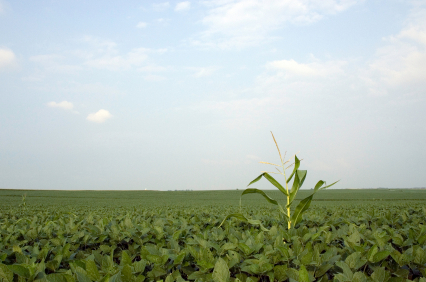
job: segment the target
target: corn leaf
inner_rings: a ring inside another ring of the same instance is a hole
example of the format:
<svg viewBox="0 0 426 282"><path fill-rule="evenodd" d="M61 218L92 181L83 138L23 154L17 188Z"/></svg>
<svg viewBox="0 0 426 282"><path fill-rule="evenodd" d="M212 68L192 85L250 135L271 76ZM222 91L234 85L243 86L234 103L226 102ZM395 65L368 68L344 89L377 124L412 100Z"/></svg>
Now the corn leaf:
<svg viewBox="0 0 426 282"><path fill-rule="evenodd" d="M295 160L294 167L293 171L287 180L287 182L288 184L291 180L293 176L294 176L300 165L300 160L296 157L298 156L295 156Z"/></svg>
<svg viewBox="0 0 426 282"><path fill-rule="evenodd" d="M243 192L241 196L245 195L246 194L256 193L261 195L270 203L276 205L278 205L277 201L274 200L267 195L264 191L254 188L248 188Z"/></svg>
<svg viewBox="0 0 426 282"><path fill-rule="evenodd" d="M308 209L311 203L313 197L313 193L311 196L309 196L301 201L297 206L291 217L291 221L293 224L293 226L295 226L302 220L302 216L304 212Z"/></svg>

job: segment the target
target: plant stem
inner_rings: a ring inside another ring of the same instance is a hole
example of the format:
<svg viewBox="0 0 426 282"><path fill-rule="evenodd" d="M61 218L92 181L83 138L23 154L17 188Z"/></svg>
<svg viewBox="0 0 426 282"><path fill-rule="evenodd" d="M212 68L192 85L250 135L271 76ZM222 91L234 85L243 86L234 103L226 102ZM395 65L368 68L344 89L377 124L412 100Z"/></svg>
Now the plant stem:
<svg viewBox="0 0 426 282"><path fill-rule="evenodd" d="M277 149L279 153L280 158L282 166L283 174L285 179L287 194L289 196L285 196L287 197L287 206L288 224L288 229L292 228L291 227L291 217L289 203L290 199L288 185L286 176L285 172L285 168L283 159L280 152L279 147L273 134L271 130L271 132L272 136L276 145Z"/></svg>

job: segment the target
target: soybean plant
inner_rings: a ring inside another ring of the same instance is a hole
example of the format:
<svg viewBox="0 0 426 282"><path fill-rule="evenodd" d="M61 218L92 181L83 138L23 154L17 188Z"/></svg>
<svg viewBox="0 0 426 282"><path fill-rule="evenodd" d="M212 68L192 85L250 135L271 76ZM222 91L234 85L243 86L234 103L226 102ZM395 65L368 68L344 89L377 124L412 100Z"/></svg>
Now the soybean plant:
<svg viewBox="0 0 426 282"><path fill-rule="evenodd" d="M249 186L258 181L263 177L266 179L283 193L286 198L286 204L284 207L278 202L270 197L262 190L254 188L248 188L244 190L240 197L247 194L256 193L262 195L269 203L277 205L287 224L288 229L294 228L297 224L301 222L303 214L307 211L316 192L330 187L337 183L338 181L326 186L326 182L322 180L318 181L313 190L312 194L299 202L294 211L291 213L291 206L299 190L302 186L306 178L307 170L299 170L300 162L296 154L294 157L294 163L288 165L290 160L284 162L285 154L283 158L273 133L271 132L272 136L277 148L281 163L280 165L267 162L259 162L261 163L275 166L278 172L267 172L265 171L248 184ZM269 231L261 224L259 220L250 219L243 215L240 208L240 213L229 214L223 221L220 226L229 218L233 217L252 224L260 225L261 229L265 231ZM272 173L280 174L284 176L285 184L284 186L282 185L269 174ZM292 173L287 178L286 174L286 170L293 166L294 166ZM294 179L291 189L289 189L289 182ZM241 197L240 199L240 206L241 208Z"/></svg>

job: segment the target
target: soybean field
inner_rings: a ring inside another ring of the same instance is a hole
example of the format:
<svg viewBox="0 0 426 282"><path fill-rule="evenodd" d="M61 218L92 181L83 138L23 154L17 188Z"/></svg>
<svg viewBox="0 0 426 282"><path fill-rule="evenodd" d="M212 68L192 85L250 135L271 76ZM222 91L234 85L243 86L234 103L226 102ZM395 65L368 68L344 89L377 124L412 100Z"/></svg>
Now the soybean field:
<svg viewBox="0 0 426 282"><path fill-rule="evenodd" d="M236 281L422 281L426 281L426 190L414 189L358 189L326 190L316 195L309 210L305 213L301 222L292 229L288 229L276 207L270 205L259 195L245 195L240 203L241 191L60 191L11 190L1 189L0 194L0 281ZM240 211L254 220L259 220L268 231L261 230L258 226L231 217L220 226L226 215ZM275 200L281 200L279 191L264 191ZM295 201L310 195L310 190L300 190Z"/></svg>

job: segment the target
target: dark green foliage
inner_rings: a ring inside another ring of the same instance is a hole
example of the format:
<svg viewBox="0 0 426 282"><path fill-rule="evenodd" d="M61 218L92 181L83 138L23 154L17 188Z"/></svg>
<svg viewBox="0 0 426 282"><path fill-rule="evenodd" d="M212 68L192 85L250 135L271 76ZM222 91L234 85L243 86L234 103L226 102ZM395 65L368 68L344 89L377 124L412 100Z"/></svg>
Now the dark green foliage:
<svg viewBox="0 0 426 282"><path fill-rule="evenodd" d="M398 203L371 201L369 205L359 202L348 205L315 203L306 213L303 223L290 230L282 226L282 220L277 216L276 209L260 205L243 209L244 214L249 214L252 219L261 221L270 231L265 233L258 227L232 219L226 222L222 228L217 228L224 216L237 210L238 203L231 207L211 200L203 206L195 200L193 205L133 206L124 204L125 198L118 201L123 205L112 208L99 204L67 206L52 204L39 205L32 202L31 193L27 191L27 210L20 209L21 196L14 206L0 206L0 281L216 281L401 281L410 280L425 281L426 267L426 209L422 203ZM162 192L166 198L176 192ZM186 192L196 198L198 192Z"/></svg>

